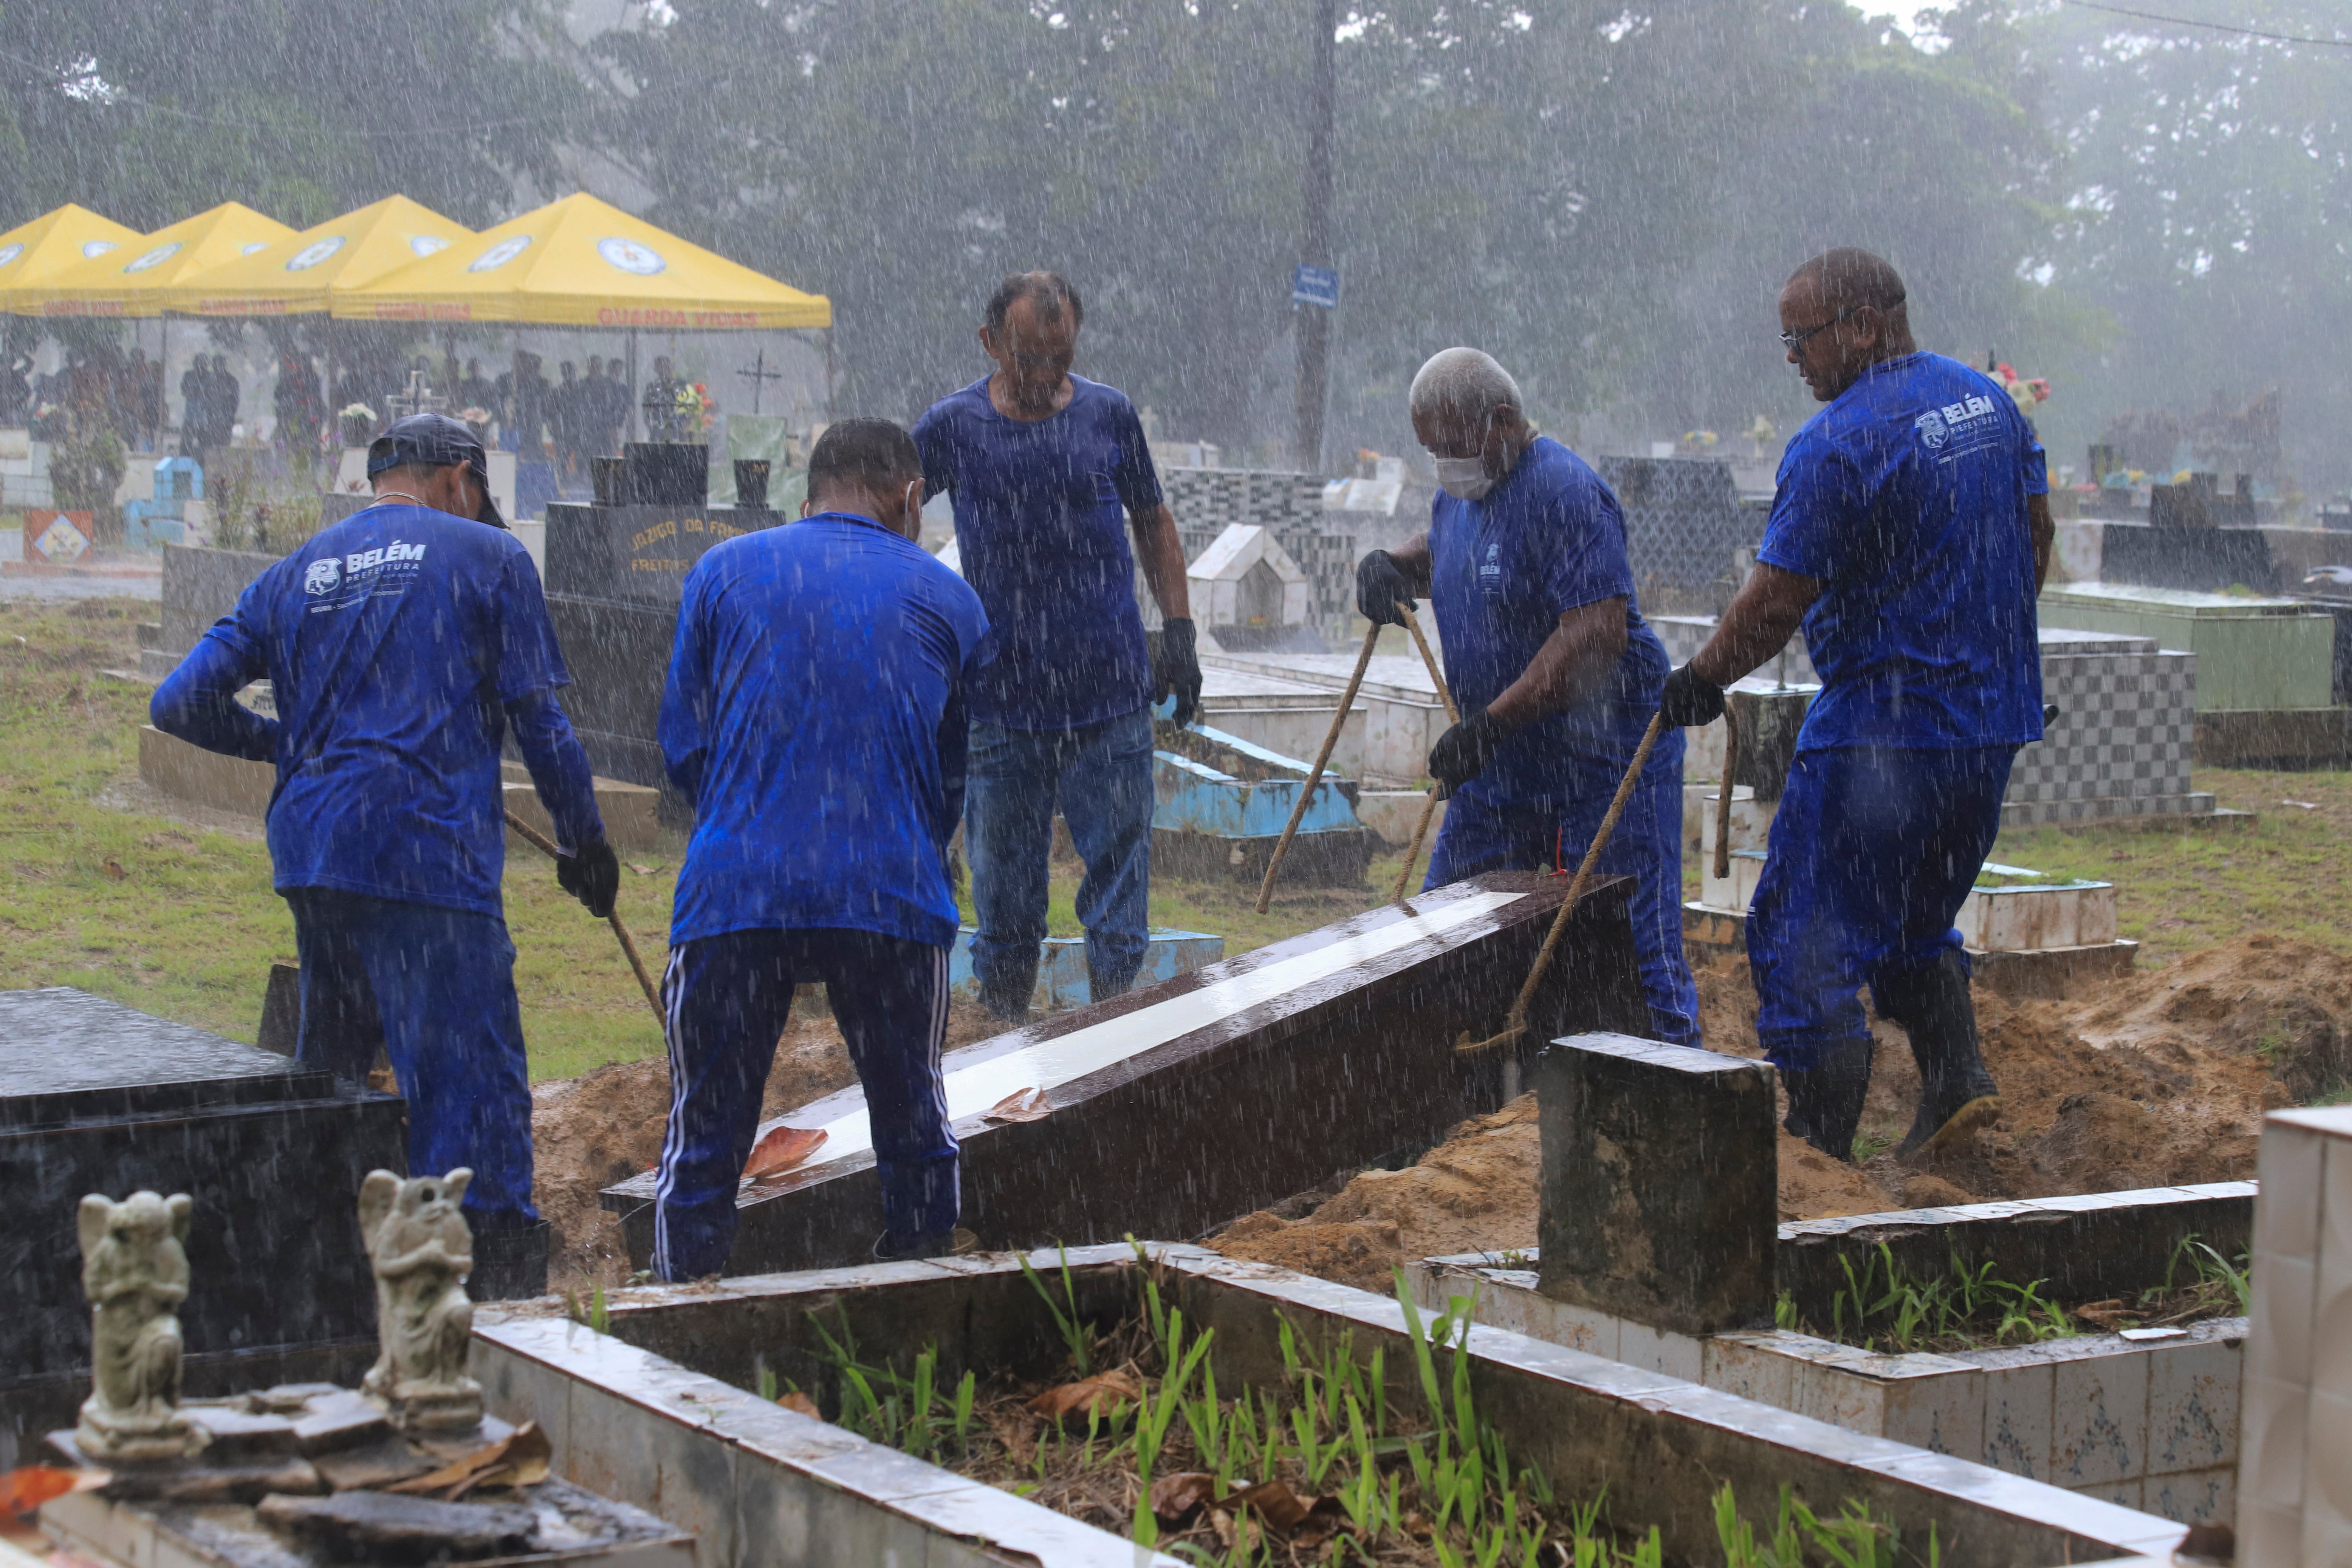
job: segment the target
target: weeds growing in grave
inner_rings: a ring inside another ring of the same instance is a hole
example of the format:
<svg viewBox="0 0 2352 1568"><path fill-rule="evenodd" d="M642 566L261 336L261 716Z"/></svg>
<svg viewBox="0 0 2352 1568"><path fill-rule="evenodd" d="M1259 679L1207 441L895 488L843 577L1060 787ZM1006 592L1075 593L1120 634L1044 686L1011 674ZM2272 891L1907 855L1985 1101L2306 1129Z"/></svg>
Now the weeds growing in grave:
<svg viewBox="0 0 2352 1568"><path fill-rule="evenodd" d="M584 1306L576 1289L565 1292L569 1319L599 1333L609 1332L609 1305L602 1283L593 1283L589 1298Z"/></svg>
<svg viewBox="0 0 2352 1568"><path fill-rule="evenodd" d="M2178 1244L2168 1263L2164 1279L2128 1302L2121 1298L2065 1307L2048 1296L2042 1279L2021 1285L1999 1279L1990 1260L1969 1269L1953 1251L1945 1275L1922 1280L1900 1266L1886 1243L1864 1255L1858 1270L1850 1258L1840 1260L1845 1282L1832 1299L1828 1338L1885 1352L1943 1351L2030 1343L2076 1336L2085 1331L2175 1326L2208 1318L2246 1315L2250 1310L2250 1275L2243 1255L2234 1263L2192 1235ZM1784 1292L1775 1304L1777 1327L1819 1333L1821 1326L1803 1321L1792 1297Z"/></svg>
<svg viewBox="0 0 2352 1568"><path fill-rule="evenodd" d="M824 1401L841 1426L1197 1564L1391 1563L1469 1568L1664 1568L1664 1544L1655 1528L1637 1535L1612 1527L1605 1497L1564 1503L1540 1471L1518 1462L1476 1406L1465 1352L1474 1300L1457 1297L1433 1318L1415 1306L1401 1271L1396 1281L1410 1354L1392 1363L1390 1346L1360 1357L1352 1331L1319 1347L1278 1319L1279 1382L1219 1387L1215 1330L1190 1323L1139 1246L1125 1315L1107 1325L1085 1307L1065 1255L1059 1269L1022 1268L1054 1324L1065 1354L1056 1380L1041 1383L967 1369L950 1393L936 1348L925 1346L908 1369L867 1360L841 1312L830 1324L810 1320ZM1727 1568L1796 1568L1807 1563L1867 1568L1939 1562L1940 1544L1902 1553L1895 1529L1854 1502L1823 1517L1784 1489L1769 1536L1741 1521L1727 1486L1714 1500ZM763 1357L754 1368L760 1395L777 1399L781 1382Z"/></svg>

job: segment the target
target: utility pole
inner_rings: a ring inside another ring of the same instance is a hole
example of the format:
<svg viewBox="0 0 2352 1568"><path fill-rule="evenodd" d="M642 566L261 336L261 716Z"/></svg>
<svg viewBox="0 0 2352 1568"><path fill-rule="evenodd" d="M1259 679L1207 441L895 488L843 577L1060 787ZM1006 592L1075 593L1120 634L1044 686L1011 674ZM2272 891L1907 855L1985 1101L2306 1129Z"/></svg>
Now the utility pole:
<svg viewBox="0 0 2352 1568"><path fill-rule="evenodd" d="M1327 268L1332 265L1329 231L1335 99L1337 0L1308 0L1314 17L1308 106L1307 155L1302 206L1303 224L1301 258L1305 266ZM1301 470L1321 472L1325 407L1328 377L1328 347L1330 311L1318 305L1294 304L1298 345L1295 458Z"/></svg>

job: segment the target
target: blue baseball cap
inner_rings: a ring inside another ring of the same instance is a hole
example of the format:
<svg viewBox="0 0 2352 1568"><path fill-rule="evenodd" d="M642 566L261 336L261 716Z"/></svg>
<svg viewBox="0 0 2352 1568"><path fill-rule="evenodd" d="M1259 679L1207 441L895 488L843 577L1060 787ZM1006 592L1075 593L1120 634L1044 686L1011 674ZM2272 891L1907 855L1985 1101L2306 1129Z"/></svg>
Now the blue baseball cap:
<svg viewBox="0 0 2352 1568"><path fill-rule="evenodd" d="M468 468L483 490L484 501L476 520L504 530L507 526L491 498L486 452L481 441L466 423L444 414L425 411L394 420L369 447L366 470L370 480L387 469L409 466L441 468L463 465Z"/></svg>

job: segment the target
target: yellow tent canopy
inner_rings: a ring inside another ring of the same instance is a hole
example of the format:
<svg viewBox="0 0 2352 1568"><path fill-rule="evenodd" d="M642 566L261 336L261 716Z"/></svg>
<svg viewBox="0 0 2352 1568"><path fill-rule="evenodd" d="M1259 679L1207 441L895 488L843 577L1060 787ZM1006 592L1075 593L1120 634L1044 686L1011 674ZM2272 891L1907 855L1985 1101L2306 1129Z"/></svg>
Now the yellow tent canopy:
<svg viewBox="0 0 2352 1568"><path fill-rule="evenodd" d="M406 198L395 195L195 274L162 290L164 308L197 315L244 317L326 312L331 292L359 287L469 237L472 231Z"/></svg>
<svg viewBox="0 0 2352 1568"><path fill-rule="evenodd" d="M789 287L662 231L586 194L574 194L361 287L334 290L331 310L336 319L460 321L673 330L823 328L832 324L829 300Z"/></svg>
<svg viewBox="0 0 2352 1568"><path fill-rule="evenodd" d="M14 291L11 303L16 311L51 316L153 317L165 309L164 290L202 272L292 236L289 227L237 203L229 202L123 246L122 252L104 254L80 262Z"/></svg>
<svg viewBox="0 0 2352 1568"><path fill-rule="evenodd" d="M17 310L16 295L25 289L46 280L67 268L139 242L138 232L70 203L0 235L0 310Z"/></svg>

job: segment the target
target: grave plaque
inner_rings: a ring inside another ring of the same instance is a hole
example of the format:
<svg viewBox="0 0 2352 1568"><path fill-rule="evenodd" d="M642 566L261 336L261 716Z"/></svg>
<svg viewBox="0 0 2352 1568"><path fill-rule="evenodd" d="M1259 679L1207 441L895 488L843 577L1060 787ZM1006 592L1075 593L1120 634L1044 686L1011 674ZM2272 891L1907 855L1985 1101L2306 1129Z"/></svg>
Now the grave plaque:
<svg viewBox="0 0 2352 1568"><path fill-rule="evenodd" d="M360 1181L371 1168L405 1169L404 1103L202 1030L164 1021L71 988L0 993L0 1191L9 1194L12 1221L0 1234L0 1278L8 1281L7 1331L0 1334L0 1406L28 1385L88 1375L91 1334L76 1237L76 1207L86 1194L187 1193L195 1200L188 1261L202 1284L180 1309L189 1363L367 1338L374 1331L373 1283L355 1218Z"/></svg>
<svg viewBox="0 0 2352 1568"><path fill-rule="evenodd" d="M1192 1236L1385 1156L1428 1146L1465 1117L1491 1110L1516 1091L1519 1061L1505 1053L1465 1059L1453 1050L1458 1034L1492 1032L1521 984L1570 879L1547 873L1488 873L947 1054L947 1099L961 1146L964 1220L988 1247L1114 1241L1122 1236ZM772 1183L744 1187L730 1275L864 1262L880 1226L880 1202L862 1089L852 1088L788 1114L785 1122L826 1133L805 1163ZM1626 910L1630 881L1601 880L1580 905L1532 1012L1535 1040L1572 1029L1643 1029L1649 1026ZM604 1207L619 1213L634 1268L646 1266L652 1249L654 1176L650 1173L604 1191ZM1013 1121L991 1115L1030 1091L1043 1094L1044 1115L1032 1099Z"/></svg>
<svg viewBox="0 0 2352 1568"><path fill-rule="evenodd" d="M667 791L656 728L685 574L708 549L728 539L782 523L785 516L771 510L710 508L695 503L600 505L554 502L547 506L546 587L551 616L574 683L563 695L564 706L597 773Z"/></svg>

